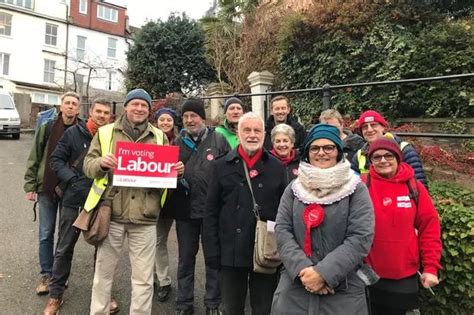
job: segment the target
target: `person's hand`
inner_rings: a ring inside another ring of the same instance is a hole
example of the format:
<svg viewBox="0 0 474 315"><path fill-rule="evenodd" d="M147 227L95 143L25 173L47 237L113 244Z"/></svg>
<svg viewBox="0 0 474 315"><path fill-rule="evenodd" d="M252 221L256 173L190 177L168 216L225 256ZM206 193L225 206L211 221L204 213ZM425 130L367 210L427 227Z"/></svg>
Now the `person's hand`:
<svg viewBox="0 0 474 315"><path fill-rule="evenodd" d="M108 154L102 157L101 158L100 163L100 167L103 169L112 169L116 167L118 162L116 157L111 153L108 153Z"/></svg>
<svg viewBox="0 0 474 315"><path fill-rule="evenodd" d="M184 173L184 169L185 169L184 165L182 161L178 161L174 166L174 167L177 172L178 176L180 176Z"/></svg>
<svg viewBox="0 0 474 315"><path fill-rule="evenodd" d="M303 269L300 271L299 276L301 281L307 290L312 293L315 293L319 291L324 287L326 286L325 281L319 273L311 266Z"/></svg>
<svg viewBox="0 0 474 315"><path fill-rule="evenodd" d="M316 292L315 293L319 295L335 294L335 291L334 290L330 288L327 285L325 286L320 290Z"/></svg>
<svg viewBox="0 0 474 315"><path fill-rule="evenodd" d="M35 192L29 192L27 193L26 194L26 199L30 201L34 201L33 202L37 201L37 193Z"/></svg>
<svg viewBox="0 0 474 315"><path fill-rule="evenodd" d="M437 276L430 273L423 273L421 276L420 280L424 288L428 288L433 287L439 284L439 281Z"/></svg>

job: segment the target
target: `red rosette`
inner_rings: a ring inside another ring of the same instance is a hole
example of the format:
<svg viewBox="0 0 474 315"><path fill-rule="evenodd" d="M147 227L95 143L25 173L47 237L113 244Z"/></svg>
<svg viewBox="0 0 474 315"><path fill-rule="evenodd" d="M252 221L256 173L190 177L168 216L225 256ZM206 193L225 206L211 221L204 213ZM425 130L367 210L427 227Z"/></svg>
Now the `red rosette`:
<svg viewBox="0 0 474 315"><path fill-rule="evenodd" d="M318 204L311 204L304 208L303 219L306 228L305 229L304 251L307 256L310 257L312 253L311 238L311 234L310 236L311 229L316 228L321 225L324 219L325 215L324 210L322 206Z"/></svg>

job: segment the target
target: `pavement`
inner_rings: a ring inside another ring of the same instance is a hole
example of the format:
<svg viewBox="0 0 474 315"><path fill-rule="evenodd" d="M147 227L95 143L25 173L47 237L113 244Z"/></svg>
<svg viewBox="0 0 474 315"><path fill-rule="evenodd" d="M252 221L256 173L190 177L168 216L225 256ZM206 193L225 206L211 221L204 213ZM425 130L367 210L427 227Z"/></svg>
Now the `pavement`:
<svg viewBox="0 0 474 315"><path fill-rule="evenodd" d="M23 190L23 178L25 171L26 162L32 143L33 137L32 133L22 133L20 140L13 140L9 137L0 137L0 181L2 189L0 196L0 314L41 314L49 296L36 296L35 291L36 282L39 278L38 245L38 222L33 222L32 202L26 200ZM61 314L89 314L89 309L93 275L93 260L94 248L88 244L80 237L75 250L71 275L69 279L69 286L64 295L64 303L61 309ZM130 306L130 265L127 252L124 250L116 271L112 294L118 301L121 310L119 314L127 314ZM152 314L174 314L176 291L176 271L178 263L176 233L173 225L169 238L170 271L173 281L170 299L164 303L160 303L154 298ZM205 280L202 253L200 252L197 258L194 306L196 315L205 314L203 302Z"/></svg>

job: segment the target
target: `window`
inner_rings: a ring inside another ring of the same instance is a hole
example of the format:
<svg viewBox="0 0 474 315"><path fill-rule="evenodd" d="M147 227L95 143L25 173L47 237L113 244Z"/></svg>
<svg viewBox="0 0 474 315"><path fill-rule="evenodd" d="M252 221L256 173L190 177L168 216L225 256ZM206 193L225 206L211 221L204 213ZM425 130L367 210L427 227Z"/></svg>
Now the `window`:
<svg viewBox="0 0 474 315"><path fill-rule="evenodd" d="M12 15L2 12L0 12L0 35L5 35L10 36L11 34Z"/></svg>
<svg viewBox="0 0 474 315"><path fill-rule="evenodd" d="M106 88L108 90L112 90L114 77L115 77L115 72L113 71L108 71L107 75Z"/></svg>
<svg viewBox="0 0 474 315"><path fill-rule="evenodd" d="M55 75L55 61L51 60L45 59L44 68L44 82L53 83L54 83Z"/></svg>
<svg viewBox="0 0 474 315"><path fill-rule="evenodd" d="M80 0L79 3L79 13L83 14L87 14L87 0Z"/></svg>
<svg viewBox="0 0 474 315"><path fill-rule="evenodd" d="M32 99L34 103L46 104L55 105L59 105L59 99L58 95L53 94L37 93L33 93Z"/></svg>
<svg viewBox="0 0 474 315"><path fill-rule="evenodd" d="M86 37L81 36L77 36L77 41L76 56L78 61L83 60L85 56L86 38Z"/></svg>
<svg viewBox="0 0 474 315"><path fill-rule="evenodd" d="M57 34L58 26L53 24L46 23L45 38L45 44L55 46L57 45Z"/></svg>
<svg viewBox="0 0 474 315"><path fill-rule="evenodd" d="M112 38L108 38L108 43L107 56L113 58L117 57L116 56L117 40L117 39Z"/></svg>
<svg viewBox="0 0 474 315"><path fill-rule="evenodd" d="M10 56L9 54L1 53L0 54L0 75L8 75L9 73L9 64Z"/></svg>
<svg viewBox="0 0 474 315"><path fill-rule="evenodd" d="M33 9L33 0L0 0L0 3L6 3L11 4L22 7L30 9Z"/></svg>
<svg viewBox="0 0 474 315"><path fill-rule="evenodd" d="M98 5L97 17L101 19L102 19L113 22L117 22L118 20L118 11L115 9L101 5Z"/></svg>

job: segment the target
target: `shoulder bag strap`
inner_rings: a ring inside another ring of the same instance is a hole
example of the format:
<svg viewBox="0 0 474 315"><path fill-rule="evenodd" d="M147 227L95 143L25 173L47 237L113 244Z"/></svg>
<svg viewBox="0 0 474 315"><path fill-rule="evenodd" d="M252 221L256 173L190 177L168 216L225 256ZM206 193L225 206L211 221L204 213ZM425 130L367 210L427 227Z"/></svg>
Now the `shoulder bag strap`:
<svg viewBox="0 0 474 315"><path fill-rule="evenodd" d="M248 182L249 189L251 193L253 205L253 210L254 214L258 221L259 219L260 221L259 206L256 202L253 191L251 183L248 172L248 169L246 165L245 161L242 161L246 178L247 184Z"/></svg>

